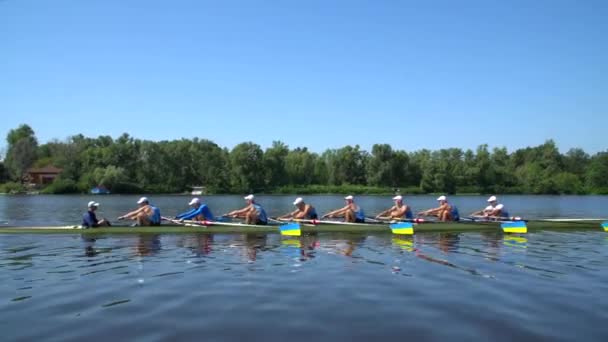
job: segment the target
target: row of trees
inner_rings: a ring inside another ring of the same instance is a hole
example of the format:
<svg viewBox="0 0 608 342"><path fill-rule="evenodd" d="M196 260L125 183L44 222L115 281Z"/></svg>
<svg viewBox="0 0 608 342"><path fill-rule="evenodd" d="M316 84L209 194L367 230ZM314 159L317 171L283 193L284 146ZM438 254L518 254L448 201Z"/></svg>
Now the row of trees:
<svg viewBox="0 0 608 342"><path fill-rule="evenodd" d="M242 143L229 150L205 139L187 139L157 142L135 139L126 133L116 139L106 136L88 138L81 135L72 136L66 141L54 141L39 145L32 129L25 124L18 128L10 131L7 137L8 147L4 165L0 165L0 176L7 180L19 181L28 167L53 165L63 169L61 176L46 190L50 192L84 192L97 185L104 185L114 192L181 192L194 185L205 185L210 192L221 193L272 192L306 192L306 188L321 191L357 186L363 192L378 188L388 192L397 187L404 192L532 193L536 194L581 193L608 193L608 152L601 152L591 156L580 149L573 149L562 155L551 140L539 146L520 149L510 153L504 148L489 149L487 145L481 145L474 151L454 148L431 151L426 149L413 152L395 150L386 144L375 144L370 152L362 150L359 145L327 150L319 155L304 148L291 149L282 142L275 142L265 150L253 142Z"/></svg>

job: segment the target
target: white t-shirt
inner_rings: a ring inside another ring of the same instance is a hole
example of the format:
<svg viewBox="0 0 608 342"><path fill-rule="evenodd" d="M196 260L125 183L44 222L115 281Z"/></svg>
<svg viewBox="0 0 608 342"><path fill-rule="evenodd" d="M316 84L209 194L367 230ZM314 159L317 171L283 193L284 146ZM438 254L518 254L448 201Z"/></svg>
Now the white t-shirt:
<svg viewBox="0 0 608 342"><path fill-rule="evenodd" d="M504 210L504 205L502 204L498 204L494 207L491 205L487 206L485 209L485 211Z"/></svg>

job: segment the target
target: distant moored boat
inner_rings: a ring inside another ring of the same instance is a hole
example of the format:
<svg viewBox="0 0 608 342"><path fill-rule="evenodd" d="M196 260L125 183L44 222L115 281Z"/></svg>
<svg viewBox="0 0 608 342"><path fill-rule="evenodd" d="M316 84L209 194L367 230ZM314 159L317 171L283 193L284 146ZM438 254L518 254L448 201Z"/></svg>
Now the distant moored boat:
<svg viewBox="0 0 608 342"><path fill-rule="evenodd" d="M96 195L101 195L110 194L110 191L106 188L102 186L98 186L91 189L90 193Z"/></svg>

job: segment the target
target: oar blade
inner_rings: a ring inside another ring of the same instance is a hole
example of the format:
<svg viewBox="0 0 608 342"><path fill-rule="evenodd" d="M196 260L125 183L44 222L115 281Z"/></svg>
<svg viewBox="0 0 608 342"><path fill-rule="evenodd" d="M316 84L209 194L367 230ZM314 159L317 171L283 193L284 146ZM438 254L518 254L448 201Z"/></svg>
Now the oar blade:
<svg viewBox="0 0 608 342"><path fill-rule="evenodd" d="M602 223L602 226L605 232L608 232L608 221L606 221Z"/></svg>
<svg viewBox="0 0 608 342"><path fill-rule="evenodd" d="M413 225L411 222L401 222L399 223L394 223L389 225L390 228L393 234L402 235L412 235L414 234L414 230Z"/></svg>
<svg viewBox="0 0 608 342"><path fill-rule="evenodd" d="M286 224L279 226L279 228L281 235L288 236L301 236L301 232L300 225L297 223L288 223L290 224Z"/></svg>
<svg viewBox="0 0 608 342"><path fill-rule="evenodd" d="M512 222L506 222L501 224L501 227L505 233L520 233L524 234L527 233L527 229L526 222L524 221L514 221Z"/></svg>

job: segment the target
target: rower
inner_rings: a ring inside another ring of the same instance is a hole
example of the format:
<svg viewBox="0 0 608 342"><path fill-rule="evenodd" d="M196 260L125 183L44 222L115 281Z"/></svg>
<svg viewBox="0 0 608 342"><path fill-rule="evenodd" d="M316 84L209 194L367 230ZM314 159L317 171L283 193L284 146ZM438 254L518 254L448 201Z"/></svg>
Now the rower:
<svg viewBox="0 0 608 342"><path fill-rule="evenodd" d="M141 226L159 226L161 223L161 214L159 208L156 207L150 204L149 200L145 197L141 197L137 202L139 208L122 216L118 218L119 220L130 219L136 221L136 225Z"/></svg>
<svg viewBox="0 0 608 342"><path fill-rule="evenodd" d="M418 213L419 216L433 216L437 217L441 221L460 221L459 213L457 207L449 203L446 196L443 195L437 198L437 200L439 203L439 207L431 209Z"/></svg>
<svg viewBox="0 0 608 342"><path fill-rule="evenodd" d="M496 196L491 196L487 201L489 204L485 209L474 213L470 216L482 216L488 218L508 218L509 215L505 208L503 204L499 203Z"/></svg>
<svg viewBox="0 0 608 342"><path fill-rule="evenodd" d="M348 222L365 223L365 216L363 210L355 203L352 195L350 195L345 197L346 204L343 208L337 209L326 214L321 217L324 218L331 218L344 217L344 222Z"/></svg>
<svg viewBox="0 0 608 342"><path fill-rule="evenodd" d="M111 226L110 222L106 219L98 220L95 213L100 204L94 201L90 201L88 204L88 210L83 216L82 226L86 228L94 228L104 226Z"/></svg>
<svg viewBox="0 0 608 342"><path fill-rule="evenodd" d="M214 216L207 205L202 203L199 198L194 198L187 204L193 208L192 210L185 212L176 216L175 219L181 221L188 220L203 221L207 220L211 221L215 220Z"/></svg>
<svg viewBox="0 0 608 342"><path fill-rule="evenodd" d="M247 202L247 206L244 208L239 210L235 210L225 215L229 217L245 219L245 223L247 224L266 225L268 222L266 213L262 206L256 203L253 194L243 197Z"/></svg>
<svg viewBox="0 0 608 342"><path fill-rule="evenodd" d="M376 219L383 219L387 220L400 219L404 219L409 220L413 219L413 215L410 206L404 204L402 195L399 195L392 198L395 203L395 205L388 209L380 213L376 217Z"/></svg>
<svg viewBox="0 0 608 342"><path fill-rule="evenodd" d="M283 220L290 219L303 219L314 220L319 219L315 208L309 204L304 202L303 198L299 197L292 203L297 209L292 212L284 215L278 218Z"/></svg>

